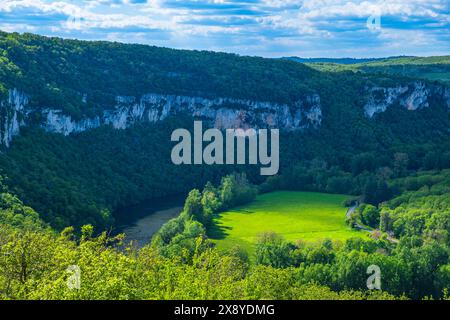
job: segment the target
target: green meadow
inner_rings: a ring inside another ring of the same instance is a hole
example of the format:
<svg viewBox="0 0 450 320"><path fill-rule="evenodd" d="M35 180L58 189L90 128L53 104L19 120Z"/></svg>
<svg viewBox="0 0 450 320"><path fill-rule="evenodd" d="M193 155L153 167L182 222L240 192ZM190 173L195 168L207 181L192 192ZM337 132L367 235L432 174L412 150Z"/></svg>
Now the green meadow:
<svg viewBox="0 0 450 320"><path fill-rule="evenodd" d="M254 245L259 235L265 232L275 232L281 235L286 239L292 241L301 240L307 242L316 242L324 239L345 240L351 237L366 236L364 232L352 230L345 222L345 215L347 210L342 203L350 196L342 195L308 192L301 192L279 191L258 196L252 203L219 214L214 220L213 226L210 230L209 235L216 243L219 248L225 250L238 245L252 253L254 249Z"/></svg>

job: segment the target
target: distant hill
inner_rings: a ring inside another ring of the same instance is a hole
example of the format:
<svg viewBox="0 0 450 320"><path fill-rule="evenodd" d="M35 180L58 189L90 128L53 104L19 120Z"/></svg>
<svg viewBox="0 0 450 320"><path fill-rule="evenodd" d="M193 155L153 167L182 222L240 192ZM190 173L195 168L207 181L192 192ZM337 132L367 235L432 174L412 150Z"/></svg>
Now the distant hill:
<svg viewBox="0 0 450 320"><path fill-rule="evenodd" d="M376 58L312 58L290 57L284 57L281 59L285 59L303 63L327 63L342 64L347 65L364 63L371 62L384 61L388 61L393 59L404 58L408 58L410 57L402 56L396 56L398 57Z"/></svg>
<svg viewBox="0 0 450 320"><path fill-rule="evenodd" d="M409 56L396 57L365 59L341 58L343 59L325 58L296 58L298 57L283 58L289 60L303 63L319 71L332 72L352 71L357 72L361 72L369 74L378 74L395 75L414 78L418 78L441 82L445 84L450 84L450 56L417 57Z"/></svg>

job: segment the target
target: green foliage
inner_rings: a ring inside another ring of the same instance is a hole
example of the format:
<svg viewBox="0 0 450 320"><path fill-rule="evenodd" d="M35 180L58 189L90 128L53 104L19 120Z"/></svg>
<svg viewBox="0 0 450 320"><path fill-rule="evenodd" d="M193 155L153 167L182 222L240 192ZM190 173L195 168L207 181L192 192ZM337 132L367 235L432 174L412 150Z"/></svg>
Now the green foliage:
<svg viewBox="0 0 450 320"><path fill-rule="evenodd" d="M267 266L250 267L236 255L221 255L217 250L211 249L196 251L189 264L174 258L165 258L149 246L137 251L121 245L120 238L109 238L104 234L77 243L70 239L70 232L59 235L40 231L9 233L6 238L0 238L0 299L87 299L91 300L126 299L297 299L329 299L333 300L364 299L396 299L386 292L374 293L353 290L336 292L325 286L312 283L305 284L296 269L280 269ZM80 289L70 289L67 283L73 272L67 271L69 266L78 266L80 273ZM201 240L197 240L197 247L201 245ZM2 226L0 234L6 230Z"/></svg>
<svg viewBox="0 0 450 320"><path fill-rule="evenodd" d="M91 42L50 38L29 34L6 33L0 32L0 69L5 72L0 74L0 83L5 83L8 88L26 89L27 93L31 95L33 105L57 108L77 118L90 114L94 114L113 104L117 95L138 96L148 92L187 95L193 94L208 97L231 97L245 99L286 102L290 101L309 91L319 73L305 66L289 61L248 57L242 57L232 54L197 51L177 50L141 45L134 45L93 41ZM87 96L88 103L82 103L83 94Z"/></svg>
<svg viewBox="0 0 450 320"><path fill-rule="evenodd" d="M408 178L396 180L393 184L404 191L401 195L392 199L380 207L381 219L381 230L393 232L396 237L408 237L419 236L425 239L434 240L445 244L450 245L450 240L449 236L450 228L450 172L446 170L436 174L431 174L427 172Z"/></svg>
<svg viewBox="0 0 450 320"><path fill-rule="evenodd" d="M39 215L33 209L29 207L24 205L22 201L16 196L8 192L6 187L4 186L2 177L0 177L0 225L6 225L15 229L26 230L34 230L41 229L45 228L45 224L41 221Z"/></svg>
<svg viewBox="0 0 450 320"><path fill-rule="evenodd" d="M32 108L57 108L77 119L94 116L115 105L115 96L125 95L137 98L149 92L214 98L225 97L292 104L305 95L314 92L320 95L323 117L319 131L309 127L297 132L282 132L280 139L280 177L271 179L261 187L267 190L285 189L359 195L365 192L375 206L391 194L384 184L389 178L404 176L419 169L445 169L450 163L449 125L450 117L446 105L438 99L430 99L430 108L414 112L392 107L372 120L364 117L365 88L384 85L397 86L411 83L411 79L349 72L320 72L294 61L248 57L220 53L176 50L148 46L101 42L90 42L43 37L35 35L1 32L0 37L0 91L16 88L28 93ZM245 172L252 183L258 184L263 182L255 166L174 166L170 161L170 135L174 128L192 128L192 118L180 116L157 124L140 124L126 130L116 130L106 127L67 137L47 133L35 128L22 128L20 137L16 137L10 149L0 154L0 165L10 187L27 204L39 212L43 220L59 230L72 225L78 228L85 224L91 224L103 230L110 228L120 218L119 209L147 200L177 194L185 194L193 188L200 188L208 181L219 182L221 177L234 171ZM238 192L244 199L252 197L254 191ZM217 197L229 196L225 190L217 190ZM427 65L443 62L434 60Z"/></svg>
<svg viewBox="0 0 450 320"><path fill-rule="evenodd" d="M395 57L384 59L367 59L367 62L362 59L347 59L335 59L335 61L315 61L301 60L298 62L306 62L307 65L317 70L331 72L343 72L347 71L360 72L375 74L398 75L409 77L426 79L435 81L439 81L443 83L450 84L450 56L437 56L433 57ZM293 57L292 60L297 61Z"/></svg>
<svg viewBox="0 0 450 320"><path fill-rule="evenodd" d="M259 238L256 243L256 263L267 266L271 266L277 268L283 268L289 266L290 262L290 248L288 243L284 241L282 237L274 233L263 233Z"/></svg>
<svg viewBox="0 0 450 320"><path fill-rule="evenodd" d="M363 197L364 201L370 204L376 205L382 202L387 200L391 197L391 193L388 187L387 183L381 180L375 180L369 179L369 180L364 187L363 193Z"/></svg>
<svg viewBox="0 0 450 320"><path fill-rule="evenodd" d="M47 107L59 109L76 119L94 116L113 106L117 95L138 97L149 92L207 97L227 97L292 104L307 93L320 94L324 118L319 131L310 128L297 132L281 132L281 175L267 179L260 187L261 192L284 189L360 195L368 205L360 206L351 223L362 222L386 233L372 240L349 239L343 244L327 240L316 244L292 243L272 234L263 236L257 245L256 264L252 264L245 250L236 247L218 251L207 236L213 227L214 214L255 199L257 188L251 184L263 182L256 169L247 167L175 167L170 161L169 135L175 127L190 128L193 119L182 116L155 124L138 125L119 131L106 127L67 137L47 133L38 128L24 128L9 150L0 152L0 165L9 188L0 183L0 299L391 299L395 296L449 298L450 196L449 168L450 164L449 111L442 101L430 98L430 107L414 112L393 107L369 120L363 114L366 86L397 86L412 82L408 76L448 82L448 58L399 58L347 66L322 64L317 70L295 62L208 52L174 50L147 46L100 42L88 42L0 32L0 100L5 101L8 89L16 88L30 94L30 106L37 109ZM115 223L111 212L146 199L187 192L193 188L200 188L208 181L219 182L221 177L233 171L245 172L224 177L217 188L210 184L189 194L183 213L163 226L150 245L140 250L122 246L122 236L110 238L103 233L96 237L95 230L105 230ZM383 292L366 292L367 267L373 263L381 267ZM67 287L68 267L75 265L82 271L81 289L72 290ZM47 227L45 222L62 231L59 235ZM441 171L415 173L424 169Z"/></svg>
<svg viewBox="0 0 450 320"><path fill-rule="evenodd" d="M210 183L208 182L203 191L201 200L201 204L203 208L203 215L204 213L203 222L207 227L211 222L215 213L217 213L222 206L223 205L218 194L218 190Z"/></svg>
<svg viewBox="0 0 450 320"><path fill-rule="evenodd" d="M255 264L250 263L247 255L240 249L234 248L225 253L214 248L205 235L205 228L194 216L185 212L162 227L152 244L139 250L122 245L122 235L110 239L104 232L97 238L91 225L81 227L81 238L77 240L73 228L68 228L58 235L47 229L36 229L4 223L0 224L0 299L358 299L390 299L408 297L416 299L427 297L444 298L449 286L448 266L450 253L445 239L435 236L444 234L442 228L448 226L446 215L432 214L425 219L425 230L405 228L417 234L404 233L397 245L384 238L374 240L370 239L352 238L343 243L327 240L314 244L299 242L294 244L273 233L263 234L257 244ZM380 266L382 292L366 292L367 268L371 265ZM77 266L81 272L81 289L68 289L67 282L71 273L67 271L69 266ZM438 194L444 190L448 182L445 172L438 178L419 179L423 181L441 181L431 187ZM376 208L364 204L358 209L362 216L371 217ZM5 198L10 208L22 205L11 195ZM209 183L202 194L193 191L197 203L200 195L217 190ZM412 199L411 191L405 191L403 199ZM419 194L418 200L423 196L421 189L412 192ZM381 207L381 213L389 206L388 202Z"/></svg>
<svg viewBox="0 0 450 320"><path fill-rule="evenodd" d="M423 172L407 177L388 181L391 188L401 195L381 204L378 208L369 204L362 204L354 212L350 220L355 224L365 224L388 233L389 235L379 233L373 239L353 238L347 240L342 244L329 240L314 244L301 241L294 244L273 233L263 234L256 244L256 264L285 269L296 273L302 284L315 283L329 287L340 292L347 290L362 290L366 289L367 269L371 264L380 267L382 290L398 296L406 295L411 298L418 299L426 297L443 298L449 287L448 276L448 266L450 254L449 244L450 206L450 188L449 170L438 172Z"/></svg>
<svg viewBox="0 0 450 320"><path fill-rule="evenodd" d="M184 211L187 215L192 216L197 220L203 223L204 221L204 213L202 201L202 196L199 190L195 189L194 189L189 193L184 205Z"/></svg>
<svg viewBox="0 0 450 320"><path fill-rule="evenodd" d="M224 209L236 206L242 204L250 202L256 197L257 193L257 188L249 183L245 175L243 174L234 174L226 176L222 179L221 184L219 188L220 192L220 196L222 203Z"/></svg>
<svg viewBox="0 0 450 320"><path fill-rule="evenodd" d="M179 217L175 218L164 224L152 240L153 247L158 249L163 256L170 257L182 256L183 261L191 261L194 255L212 246L212 242L203 239L206 238L206 227L210 227L213 217L217 214L220 209L225 208L232 203L241 203L245 201L252 201L256 195L256 187L250 184L244 175L232 174L223 178L218 188L215 188L213 184L208 182L202 192L194 188L188 195L185 202L183 210ZM202 245L198 247L199 239ZM225 198L226 202L222 202Z"/></svg>
<svg viewBox="0 0 450 320"><path fill-rule="evenodd" d="M338 291L349 290L362 290L366 288L367 272L368 266L375 265L380 268L382 290L398 296L405 294L409 297L417 299L429 296L440 298L449 284L447 276L448 248L436 243L425 244L412 247L403 243L393 249L392 245L384 240L378 243L373 240L351 239L346 242L344 246L331 246L325 242L314 246L301 244L294 245L275 235L266 236L258 245L258 256L257 263L263 265L274 265L279 268L288 268L289 272L293 272L303 284L314 282L334 289Z"/></svg>
<svg viewBox="0 0 450 320"><path fill-rule="evenodd" d="M367 204L369 205L364 205L359 207L359 210L362 223L369 226L373 228L377 228L379 227L380 219L380 214L377 208L374 206Z"/></svg>

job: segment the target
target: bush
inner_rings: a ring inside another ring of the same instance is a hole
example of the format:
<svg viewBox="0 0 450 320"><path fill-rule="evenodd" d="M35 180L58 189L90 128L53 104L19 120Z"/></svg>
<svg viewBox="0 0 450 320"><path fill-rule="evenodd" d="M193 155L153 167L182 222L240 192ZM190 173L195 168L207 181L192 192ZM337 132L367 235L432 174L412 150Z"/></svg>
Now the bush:
<svg viewBox="0 0 450 320"><path fill-rule="evenodd" d="M292 249L291 245L287 242L280 236L275 233L265 233L261 235L256 244L256 263L261 265L270 266L277 268L284 268L290 266L291 262L290 255Z"/></svg>
<svg viewBox="0 0 450 320"><path fill-rule="evenodd" d="M375 206L371 205L364 205L359 208L361 220L364 224L369 226L373 228L378 228L380 223L380 214L378 210Z"/></svg>

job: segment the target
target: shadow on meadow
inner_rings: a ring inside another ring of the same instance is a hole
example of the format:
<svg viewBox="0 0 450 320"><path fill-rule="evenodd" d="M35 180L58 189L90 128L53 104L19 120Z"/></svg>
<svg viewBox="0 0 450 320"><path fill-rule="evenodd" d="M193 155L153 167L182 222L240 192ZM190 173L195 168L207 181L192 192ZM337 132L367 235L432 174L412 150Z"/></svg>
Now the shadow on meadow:
<svg viewBox="0 0 450 320"><path fill-rule="evenodd" d="M229 234L229 231L233 229L232 228L231 226L226 226L221 223L221 219L223 215L223 214L220 213L215 215L210 225L207 229L207 234L209 238L217 240L221 240L226 238ZM256 212L254 211L242 209L235 209L231 212L236 212L244 214L252 214Z"/></svg>
<svg viewBox="0 0 450 320"><path fill-rule="evenodd" d="M229 234L229 232L227 232L233 228L229 226L225 226L219 222L221 221L222 214L216 214L212 220L211 224L210 225L207 229L207 236L212 239L219 240L225 239Z"/></svg>

